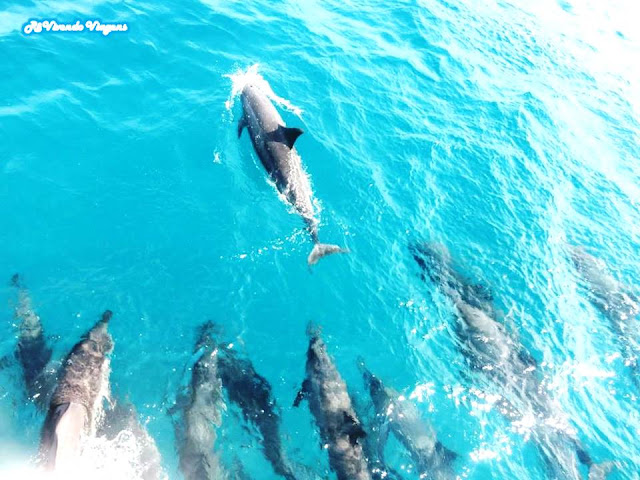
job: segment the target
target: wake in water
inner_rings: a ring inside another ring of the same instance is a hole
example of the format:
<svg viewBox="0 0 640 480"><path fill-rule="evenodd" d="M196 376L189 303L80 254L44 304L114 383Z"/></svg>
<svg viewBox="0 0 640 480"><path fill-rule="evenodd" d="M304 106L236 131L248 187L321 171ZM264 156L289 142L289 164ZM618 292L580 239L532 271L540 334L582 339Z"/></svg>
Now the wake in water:
<svg viewBox="0 0 640 480"><path fill-rule="evenodd" d="M232 86L230 94L228 98L225 102L225 107L227 111L231 111L234 105L236 97L240 95L244 87L248 85L252 85L258 88L274 103L284 108L300 118L302 118L303 110L288 100L277 95L273 90L269 83L258 71L259 64L257 63L250 66L245 70L238 69L233 73L224 75L225 78L229 78L232 82Z"/></svg>

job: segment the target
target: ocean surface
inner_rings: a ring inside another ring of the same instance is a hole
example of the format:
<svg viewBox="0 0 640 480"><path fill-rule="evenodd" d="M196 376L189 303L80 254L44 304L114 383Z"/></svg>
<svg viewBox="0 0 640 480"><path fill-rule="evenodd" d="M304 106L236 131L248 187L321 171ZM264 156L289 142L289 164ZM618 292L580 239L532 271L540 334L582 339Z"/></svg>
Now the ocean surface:
<svg viewBox="0 0 640 480"><path fill-rule="evenodd" d="M12 356L18 342L10 275L21 273L59 360L107 307L114 312L111 394L131 401L159 447L168 478L180 478L170 409L191 357L196 326L210 319L270 383L282 413L284 443L291 460L322 478L334 478L307 405L291 407L304 375L307 323L317 324L355 400L365 406L369 398L355 360L361 356L376 375L417 406L445 446L457 452L456 474L467 479L544 479L546 470L531 438L532 424L508 422L490 400L497 390L470 373L454 339L452 306L432 283L423 281L407 245L421 240L445 245L465 275L491 290L504 322L534 358L562 417L596 461L616 460L621 464L609 479L640 479L640 397L607 319L589 300L588 289L567 255L567 245L581 245L607 264L612 274L633 292L640 290L640 8L635 0L445 1L203 1L2 0L0 14L0 358L0 471L19 471L36 454L43 417L25 396L20 367ZM238 140L239 88L248 80L267 88L287 124L306 131L295 144L311 180L321 220L320 240L345 246L352 253L328 257L310 270L305 261L313 246L300 218L276 193L245 134ZM240 413L229 404L216 443L226 462L239 458L251 479L275 478L250 428L243 428ZM127 22L127 32L44 32L25 35L22 27L30 20ZM389 441L387 462L408 478L419 478L408 454L396 440ZM121 457L97 446L108 470Z"/></svg>

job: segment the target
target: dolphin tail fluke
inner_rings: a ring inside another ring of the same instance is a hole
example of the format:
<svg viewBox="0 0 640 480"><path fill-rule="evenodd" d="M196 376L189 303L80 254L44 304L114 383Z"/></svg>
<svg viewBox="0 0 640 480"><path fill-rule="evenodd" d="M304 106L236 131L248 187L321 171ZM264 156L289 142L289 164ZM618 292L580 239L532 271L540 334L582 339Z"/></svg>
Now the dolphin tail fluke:
<svg viewBox="0 0 640 480"><path fill-rule="evenodd" d="M310 266L314 265L322 258L329 255L336 253L348 253L348 250L341 247L337 245L330 244L316 243L313 249L308 257L308 265Z"/></svg>
<svg viewBox="0 0 640 480"><path fill-rule="evenodd" d="M11 277L10 284L10 285L19 288L21 288L21 278L19 274L20 273L16 273Z"/></svg>
<svg viewBox="0 0 640 480"><path fill-rule="evenodd" d="M613 472L618 466L617 462L611 461L606 461L608 462L596 463L593 464L589 467L588 480L605 480L608 478L609 474Z"/></svg>

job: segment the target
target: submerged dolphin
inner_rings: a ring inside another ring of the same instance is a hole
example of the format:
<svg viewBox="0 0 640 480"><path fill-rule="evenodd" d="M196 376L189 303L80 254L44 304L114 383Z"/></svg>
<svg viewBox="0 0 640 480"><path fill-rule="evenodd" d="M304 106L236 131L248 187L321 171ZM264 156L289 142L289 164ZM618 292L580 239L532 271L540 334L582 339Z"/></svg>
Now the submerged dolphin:
<svg viewBox="0 0 640 480"><path fill-rule="evenodd" d="M459 347L470 363L471 368L484 374L503 391L508 403L515 402L518 406L507 414L509 419L522 414L519 409L532 410L537 417L550 418L555 409L552 401L536 374L536 362L514 335L510 333L502 323L497 321L492 297L488 290L481 286L472 284L454 269L448 256L430 245L414 244L409 247L414 258L423 271L454 304L457 321L455 327ZM551 478L576 480L582 478L579 467L579 462L589 468L589 480L604 479L613 468L614 463L595 464L576 438L568 433L555 429L539 426L532 434Z"/></svg>
<svg viewBox="0 0 640 480"><path fill-rule="evenodd" d="M214 450L216 439L216 429L221 423L221 410L224 406L222 394L222 385L218 370L218 353L211 335L211 324L206 324L201 327L195 350L198 357L193 366L189 385L186 394L179 399L180 405L176 405L175 411L181 406L181 418L174 421L179 458L179 467L186 480L212 480L217 479L224 480L230 478L221 463L219 456Z"/></svg>
<svg viewBox="0 0 640 480"><path fill-rule="evenodd" d="M400 394L389 387L385 386L382 381L367 369L361 358L358 365L362 373L373 403L380 430L380 442L378 446L379 456L383 459L384 444L390 430L411 455L420 478L437 480L454 479L455 475L451 465L458 455L445 447L437 438L436 432L431 425L422 420L415 405L407 401L399 401Z"/></svg>
<svg viewBox="0 0 640 480"><path fill-rule="evenodd" d="M347 386L327 352L326 346L316 331L309 330L310 337L306 365L306 377L293 405L298 406L302 399L308 399L310 408L320 432L320 436L328 451L330 467L336 474L338 480L371 480L372 478L362 446L358 440L366 435L357 417L347 390Z"/></svg>
<svg viewBox="0 0 640 480"><path fill-rule="evenodd" d="M28 397L32 400L42 409L46 409L55 380L55 373L45 370L51 358L53 352L46 342L40 318L33 309L29 293L22 283L19 274L15 274L10 281L17 289L18 300L15 311L15 317L19 322L19 337L17 347L16 356L22 368Z"/></svg>
<svg viewBox="0 0 640 480"><path fill-rule="evenodd" d="M611 328L618 337L624 348L626 360L633 370L633 380L640 386L637 357L640 356L640 299L633 294L630 289L619 282L612 276L603 262L589 254L581 247L571 247L570 254L576 269L588 284L591 302L607 317L611 324Z"/></svg>
<svg viewBox="0 0 640 480"><path fill-rule="evenodd" d="M271 386L266 379L257 373L252 363L248 359L240 358L233 350L225 349L220 352L218 361L220 377L230 400L239 406L246 421L255 425L261 434L264 454L277 474L289 480L294 480L295 478L286 456L281 440L280 427L280 417L276 403L271 390Z"/></svg>
<svg viewBox="0 0 640 480"><path fill-rule="evenodd" d="M320 243L318 237L318 221L315 215L310 181L302 165L301 160L294 146L296 139L304 132L300 129L286 127L285 123L267 96L255 86L249 84L243 88L241 95L243 114L238 126L238 138L241 134L244 127L248 127L250 137L258 157L279 191L304 219L312 240L315 245L308 258L308 264L313 265L321 258L330 254L347 252L339 246Z"/></svg>
<svg viewBox="0 0 640 480"><path fill-rule="evenodd" d="M381 440L379 435L380 433L377 427L373 425L368 425L365 436L359 440L362 446L364 455L368 465L373 480L403 480L403 476L396 470L385 463L384 456L384 452L380 451ZM360 412L355 404L353 405L359 416ZM365 418L363 415L358 418Z"/></svg>
<svg viewBox="0 0 640 480"><path fill-rule="evenodd" d="M95 420L102 400L109 367L107 356L113 349L113 341L107 330L113 312L107 310L93 328L86 333L81 341L75 344L63 363L61 375L50 402L49 410L42 429L40 449L40 460L44 468L68 471L73 467L73 462L79 453L81 440L84 434L95 431Z"/></svg>

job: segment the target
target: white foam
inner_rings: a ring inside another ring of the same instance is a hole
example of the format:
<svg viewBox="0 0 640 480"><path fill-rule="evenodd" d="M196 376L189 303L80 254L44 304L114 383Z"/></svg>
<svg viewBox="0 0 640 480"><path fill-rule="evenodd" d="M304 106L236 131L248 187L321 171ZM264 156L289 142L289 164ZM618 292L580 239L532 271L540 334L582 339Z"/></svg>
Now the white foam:
<svg viewBox="0 0 640 480"><path fill-rule="evenodd" d="M123 429L114 439L109 440L104 437L87 437L83 440L82 453L73 463L71 468L49 472L44 471L26 461L4 466L0 471L0 478L8 480L20 480L24 479L37 480L85 480L89 478L96 480L110 480L117 478L135 480L142 479L147 466L141 463L143 446L132 432ZM160 480L164 480L168 478L165 472L158 472Z"/></svg>
<svg viewBox="0 0 640 480"><path fill-rule="evenodd" d="M250 65L246 70L237 69L234 73L224 75L224 77L229 78L232 83L231 91L229 97L225 102L225 108L230 112L234 105L235 99L242 91L245 86L250 84L261 90L271 101L296 115L301 118L303 110L292 103L288 100L277 95L273 90L269 83L258 71L259 64Z"/></svg>

